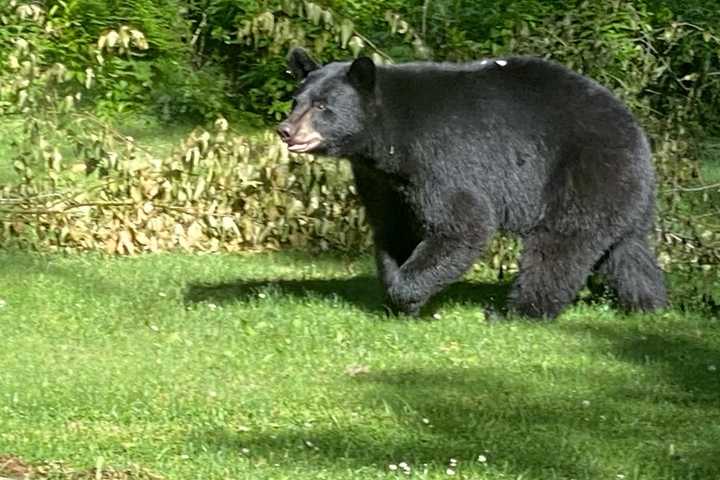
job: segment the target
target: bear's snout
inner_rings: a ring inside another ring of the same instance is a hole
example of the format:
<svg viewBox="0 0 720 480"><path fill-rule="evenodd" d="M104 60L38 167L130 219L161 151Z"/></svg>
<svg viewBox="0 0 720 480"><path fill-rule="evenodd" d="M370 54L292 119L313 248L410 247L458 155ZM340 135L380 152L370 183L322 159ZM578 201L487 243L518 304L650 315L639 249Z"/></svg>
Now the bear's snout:
<svg viewBox="0 0 720 480"><path fill-rule="evenodd" d="M282 141L287 144L289 151L296 153L307 153L317 149L321 146L324 140L323 136L313 128L311 120L311 114L307 111L296 121L293 116L279 124L276 130Z"/></svg>
<svg viewBox="0 0 720 480"><path fill-rule="evenodd" d="M286 122L281 122L277 128L277 132L283 142L288 143L292 137L293 131L292 127Z"/></svg>

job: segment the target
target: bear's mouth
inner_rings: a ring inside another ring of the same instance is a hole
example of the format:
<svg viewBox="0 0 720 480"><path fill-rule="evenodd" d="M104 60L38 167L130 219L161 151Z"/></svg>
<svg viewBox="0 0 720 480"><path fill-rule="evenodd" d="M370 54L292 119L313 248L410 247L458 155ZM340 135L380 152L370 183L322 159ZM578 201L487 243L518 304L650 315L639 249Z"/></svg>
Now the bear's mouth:
<svg viewBox="0 0 720 480"><path fill-rule="evenodd" d="M318 138L314 138L306 141L301 140L299 141L288 141L288 150L295 153L304 153L315 149L321 145L322 139Z"/></svg>

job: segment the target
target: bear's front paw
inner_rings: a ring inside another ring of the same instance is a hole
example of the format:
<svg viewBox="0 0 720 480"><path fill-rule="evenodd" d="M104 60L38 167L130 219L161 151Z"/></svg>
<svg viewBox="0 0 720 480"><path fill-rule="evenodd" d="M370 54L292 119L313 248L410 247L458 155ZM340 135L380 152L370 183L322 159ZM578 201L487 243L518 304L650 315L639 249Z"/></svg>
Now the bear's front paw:
<svg viewBox="0 0 720 480"><path fill-rule="evenodd" d="M396 283L387 290L387 305L394 314L402 313L411 316L415 317L419 316L421 309L425 302L425 300L414 294L412 290L406 288L396 282Z"/></svg>
<svg viewBox="0 0 720 480"><path fill-rule="evenodd" d="M396 316L401 315L407 315L413 317L418 317L422 306L420 303L402 304L398 304L394 302L389 299L387 299L384 305L385 310L387 315L392 315Z"/></svg>

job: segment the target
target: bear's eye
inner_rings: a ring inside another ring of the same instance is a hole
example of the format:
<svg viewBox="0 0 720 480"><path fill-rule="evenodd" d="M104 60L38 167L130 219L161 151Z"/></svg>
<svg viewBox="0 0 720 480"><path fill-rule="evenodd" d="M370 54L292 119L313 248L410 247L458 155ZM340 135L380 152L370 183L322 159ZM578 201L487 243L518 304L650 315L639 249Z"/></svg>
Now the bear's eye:
<svg viewBox="0 0 720 480"><path fill-rule="evenodd" d="M313 105L316 109L321 111L327 109L327 105L323 102L315 102Z"/></svg>

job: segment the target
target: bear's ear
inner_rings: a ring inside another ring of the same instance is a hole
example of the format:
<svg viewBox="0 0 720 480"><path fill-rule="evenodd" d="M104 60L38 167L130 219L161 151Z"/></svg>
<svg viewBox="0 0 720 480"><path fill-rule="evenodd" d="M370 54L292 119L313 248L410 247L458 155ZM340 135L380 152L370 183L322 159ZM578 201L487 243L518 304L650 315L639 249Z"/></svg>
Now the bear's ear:
<svg viewBox="0 0 720 480"><path fill-rule="evenodd" d="M351 65L347 75L349 81L357 90L367 93L372 93L375 86L376 68L374 63L369 57L358 57Z"/></svg>
<svg viewBox="0 0 720 480"><path fill-rule="evenodd" d="M301 48L294 48L290 53L288 57L288 63L289 69L293 76L299 80L305 79L309 73L319 68L319 65L309 57L305 50Z"/></svg>

